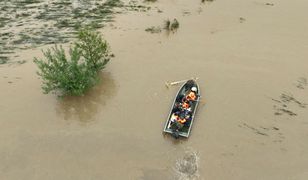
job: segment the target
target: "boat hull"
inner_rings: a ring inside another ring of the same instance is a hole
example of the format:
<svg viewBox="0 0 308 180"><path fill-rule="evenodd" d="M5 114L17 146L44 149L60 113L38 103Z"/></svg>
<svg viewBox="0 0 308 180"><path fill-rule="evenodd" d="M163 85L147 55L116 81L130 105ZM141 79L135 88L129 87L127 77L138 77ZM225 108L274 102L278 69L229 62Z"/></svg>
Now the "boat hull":
<svg viewBox="0 0 308 180"><path fill-rule="evenodd" d="M188 81L182 85L177 94L175 98L166 122L164 128L163 132L171 134L177 137L181 136L182 137L188 138L190 134L195 117L196 112L200 99L200 90L198 85L194 80L190 80ZM175 130L171 128L171 126L173 122L171 121L173 113L175 113L176 105L176 104L181 103L182 97L185 97L193 86L197 88L196 95L197 93L196 100L192 101L191 104L191 117L190 121L185 123L183 127L179 129L175 132Z"/></svg>

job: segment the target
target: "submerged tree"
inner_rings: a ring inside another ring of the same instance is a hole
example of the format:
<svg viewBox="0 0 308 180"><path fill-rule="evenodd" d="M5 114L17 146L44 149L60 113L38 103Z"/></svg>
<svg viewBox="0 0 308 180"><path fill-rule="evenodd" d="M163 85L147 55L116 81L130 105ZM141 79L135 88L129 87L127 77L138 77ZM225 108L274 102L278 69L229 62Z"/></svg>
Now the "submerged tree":
<svg viewBox="0 0 308 180"><path fill-rule="evenodd" d="M38 75L42 77L43 83L42 88L44 93L47 93L55 91L59 92L63 95L80 95L84 94L86 90L93 86L98 82L99 78L98 74L106 65L109 61L111 56L109 52L109 47L106 41L96 32L86 29L84 29L78 32L78 39L69 50L69 57L67 57L64 49L60 46L61 47L56 46L44 52L45 59L34 58L34 61L37 65L39 69Z"/></svg>
<svg viewBox="0 0 308 180"><path fill-rule="evenodd" d="M166 29L168 31L173 31L173 32L177 30L179 27L179 23L177 19L175 17L174 19L172 22L168 19L165 21L164 25L164 29Z"/></svg>

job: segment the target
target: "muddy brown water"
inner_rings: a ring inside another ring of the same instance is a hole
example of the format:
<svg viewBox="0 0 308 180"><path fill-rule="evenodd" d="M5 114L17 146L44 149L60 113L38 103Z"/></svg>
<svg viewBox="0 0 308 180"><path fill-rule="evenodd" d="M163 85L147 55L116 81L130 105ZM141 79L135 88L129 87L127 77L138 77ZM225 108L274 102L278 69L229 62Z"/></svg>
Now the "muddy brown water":
<svg viewBox="0 0 308 180"><path fill-rule="evenodd" d="M54 94L44 95L40 89L41 81L35 73L37 69L32 62L33 57L42 56L41 50L48 47L42 47L18 52L14 60L26 60L26 64L0 65L0 101L0 179L6 180L35 179L91 180L110 179L138 179L142 180L169 179L206 179L217 180L226 179L233 180L259 179L280 180L303 180L308 178L308 146L307 142L308 114L305 106L298 105L308 103L308 90L306 81L308 77L308 48L307 2L302 0L292 1L271 1L272 5L267 5L265 1L250 1L238 0L234 1L218 0L211 3L205 2L181 0L177 1L161 1L151 4L153 10L146 12L134 12L117 15L113 24L101 30L116 56L101 75L103 81L82 97L58 99ZM175 86L168 89L164 86L165 81L186 79L190 77L198 77L204 103L199 106L191 136L186 140L175 140L161 133L173 99L179 87ZM145 29L152 26L162 26L163 20L177 18L181 27L174 33L161 32L156 34L146 33ZM156 12L159 8L163 13Z"/></svg>

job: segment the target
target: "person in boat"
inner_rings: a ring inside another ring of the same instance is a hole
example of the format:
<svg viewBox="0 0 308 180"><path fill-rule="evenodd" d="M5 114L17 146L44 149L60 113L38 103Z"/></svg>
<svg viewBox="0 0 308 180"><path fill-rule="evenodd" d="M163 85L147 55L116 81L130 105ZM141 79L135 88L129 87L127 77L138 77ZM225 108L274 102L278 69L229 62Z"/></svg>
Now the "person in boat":
<svg viewBox="0 0 308 180"><path fill-rule="evenodd" d="M170 119L172 123L173 122L179 122L183 124L184 123L186 122L184 121L186 116L184 116L186 115L180 112L176 112L172 114Z"/></svg>
<svg viewBox="0 0 308 180"><path fill-rule="evenodd" d="M185 110L191 107L190 103L188 102L183 102L181 105L183 110Z"/></svg>
<svg viewBox="0 0 308 180"><path fill-rule="evenodd" d="M191 108L187 108L189 109L185 109L181 111L180 112L178 115L181 120L182 118L182 122L185 123L190 120L191 120L192 113ZM183 121L184 118L186 121Z"/></svg>
<svg viewBox="0 0 308 180"><path fill-rule="evenodd" d="M184 124L185 124L187 120L185 118L184 116L184 118L180 118L176 121L178 122L184 126Z"/></svg>
<svg viewBox="0 0 308 180"><path fill-rule="evenodd" d="M171 116L171 122L170 127L172 131L173 136L177 138L179 137L180 130L188 123L191 121L191 116L190 112L183 110L184 111L180 111L174 112ZM186 113L187 112L189 113Z"/></svg>
<svg viewBox="0 0 308 180"><path fill-rule="evenodd" d="M173 113L171 116L171 120L170 118L171 122L173 122L177 121L179 117L177 112Z"/></svg>
<svg viewBox="0 0 308 180"><path fill-rule="evenodd" d="M192 106L191 102L190 102L186 100L186 101L181 103L177 102L176 102L172 111L172 112L177 113L177 115L181 114L182 111L183 113L183 111L191 109L191 104Z"/></svg>
<svg viewBox="0 0 308 180"><path fill-rule="evenodd" d="M182 111L182 107L181 103L177 102L176 102L173 109L173 112L176 112L174 113Z"/></svg>
<svg viewBox="0 0 308 180"><path fill-rule="evenodd" d="M186 100L191 101L195 101L197 98L197 87L193 86L188 94L185 98Z"/></svg>
<svg viewBox="0 0 308 180"><path fill-rule="evenodd" d="M172 111L173 113L171 117L171 119L175 119L172 117L176 116L179 117L183 119L188 113L191 113L191 105L187 100L186 102L180 103L176 103Z"/></svg>
<svg viewBox="0 0 308 180"><path fill-rule="evenodd" d="M183 122L181 118L178 116L174 114L174 115L175 116L171 117L171 121L170 128L171 128L173 132L177 132L183 127L185 122Z"/></svg>
<svg viewBox="0 0 308 180"><path fill-rule="evenodd" d="M191 122L192 118L192 117L191 113L189 113L185 115L185 121L186 119L185 124L189 124Z"/></svg>

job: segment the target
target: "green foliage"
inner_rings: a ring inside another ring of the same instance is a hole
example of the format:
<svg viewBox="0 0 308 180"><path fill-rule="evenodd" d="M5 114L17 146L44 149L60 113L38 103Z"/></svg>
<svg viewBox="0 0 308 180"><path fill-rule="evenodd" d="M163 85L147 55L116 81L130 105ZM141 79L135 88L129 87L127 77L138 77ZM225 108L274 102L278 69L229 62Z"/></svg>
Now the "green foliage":
<svg viewBox="0 0 308 180"><path fill-rule="evenodd" d="M0 66L2 64L6 64L8 60L8 58L3 56L0 56Z"/></svg>
<svg viewBox="0 0 308 180"><path fill-rule="evenodd" d="M81 50L80 52L82 57L86 60L86 63L89 67L97 72L104 68L105 65L109 62L110 58L109 48L107 42L103 40L101 36L97 33L89 30L81 30L78 36L79 40L75 44L76 47Z"/></svg>
<svg viewBox="0 0 308 180"><path fill-rule="evenodd" d="M65 52L62 46L56 46L43 52L46 59L41 59L35 58L34 61L37 65L39 69L38 75L42 77L43 83L42 90L43 88L44 93L48 93L52 91L59 91L63 95L82 95L86 90L95 85L98 81L98 74L105 66L110 60L109 47L106 41L103 40L101 36L97 33L89 30L81 30L78 35L78 41L73 44L73 47L70 47L69 54L69 58L67 57Z"/></svg>
<svg viewBox="0 0 308 180"><path fill-rule="evenodd" d="M164 25L164 29L166 29L168 31L176 31L179 27L179 23L177 19L175 19L171 22L169 19L165 21Z"/></svg>
<svg viewBox="0 0 308 180"><path fill-rule="evenodd" d="M146 32L155 33L160 33L161 31L161 29L162 28L153 26L145 29Z"/></svg>
<svg viewBox="0 0 308 180"><path fill-rule="evenodd" d="M179 21L178 23L177 19L174 19L170 26L170 30L174 31L178 29L179 27Z"/></svg>
<svg viewBox="0 0 308 180"><path fill-rule="evenodd" d="M165 19L164 25L164 29L169 30L170 30L171 21L168 19L166 21Z"/></svg>

